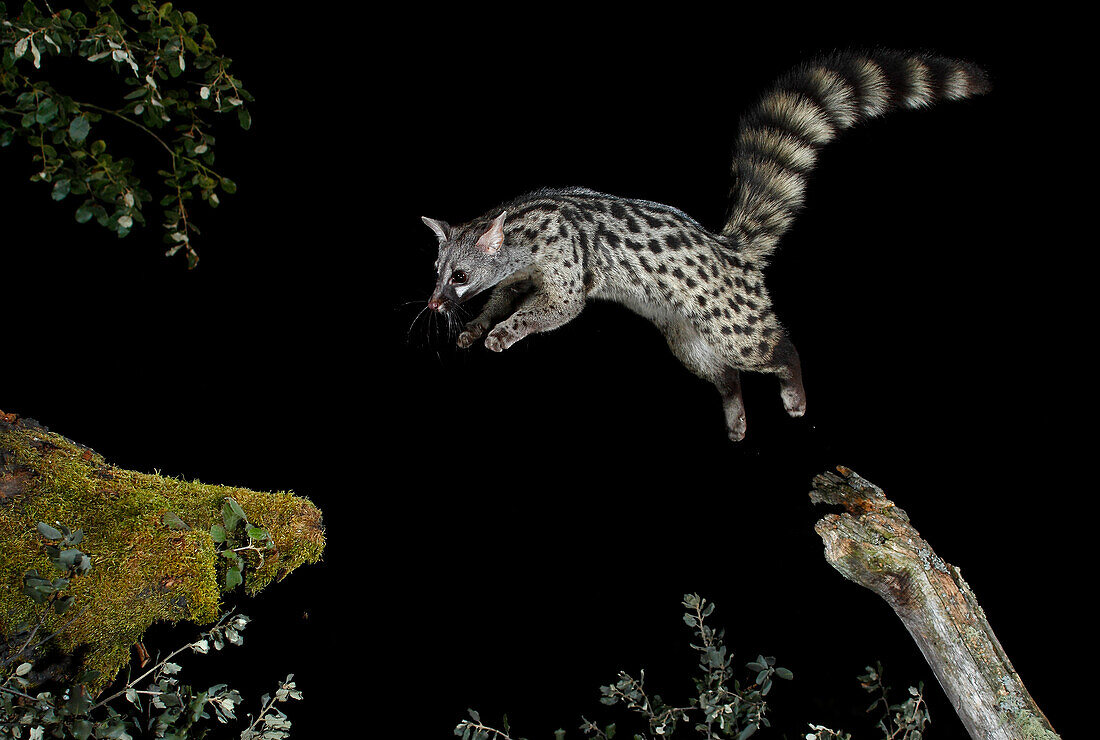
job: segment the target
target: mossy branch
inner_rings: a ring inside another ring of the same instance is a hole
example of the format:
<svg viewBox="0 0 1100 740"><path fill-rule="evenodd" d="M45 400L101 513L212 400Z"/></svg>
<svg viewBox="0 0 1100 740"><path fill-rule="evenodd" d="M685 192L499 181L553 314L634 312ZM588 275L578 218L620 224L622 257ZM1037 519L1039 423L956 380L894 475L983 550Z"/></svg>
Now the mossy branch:
<svg viewBox="0 0 1100 740"><path fill-rule="evenodd" d="M0 646L12 651L24 643L34 646L18 626L39 623L38 629L54 632L61 650L75 655L82 646L90 648L83 666L100 672L106 684L128 660L129 651L153 622L186 620L208 625L219 617L229 569L235 569L247 593L254 594L302 565L320 560L326 542L321 513L308 499L285 492L274 493L208 484L122 469L107 463L100 455L32 421L0 412ZM67 522L89 533L81 547L96 565L66 588L75 608L64 616L50 611L40 615L35 604L23 594L23 577L29 570L51 568L35 523ZM231 500L246 516L249 536L263 534L265 547L248 547L227 557L223 554L226 544L211 537L213 525L224 525L223 508Z"/></svg>

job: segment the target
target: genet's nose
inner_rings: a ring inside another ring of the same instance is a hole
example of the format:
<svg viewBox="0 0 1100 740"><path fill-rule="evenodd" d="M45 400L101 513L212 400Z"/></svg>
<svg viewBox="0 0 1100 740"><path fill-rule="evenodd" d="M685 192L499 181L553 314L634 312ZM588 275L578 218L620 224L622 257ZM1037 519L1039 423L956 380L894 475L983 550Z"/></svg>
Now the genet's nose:
<svg viewBox="0 0 1100 740"><path fill-rule="evenodd" d="M434 295L428 302L428 309L435 311L440 311L444 303L443 299Z"/></svg>

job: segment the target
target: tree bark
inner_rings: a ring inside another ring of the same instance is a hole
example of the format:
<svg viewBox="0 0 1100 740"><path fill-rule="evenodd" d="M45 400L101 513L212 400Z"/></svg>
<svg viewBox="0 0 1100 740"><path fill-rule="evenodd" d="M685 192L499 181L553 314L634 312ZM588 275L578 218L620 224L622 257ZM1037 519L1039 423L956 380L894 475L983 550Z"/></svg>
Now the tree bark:
<svg viewBox="0 0 1100 740"><path fill-rule="evenodd" d="M910 523L907 514L887 498L881 489L850 470L838 466L838 474L828 472L815 477L810 495L813 502L843 506L848 513L825 515L814 528L824 541L827 561L846 578L877 593L891 606L916 642L969 733L976 740L1040 739L1049 740L1059 737L1032 698L1004 652L974 594L955 567L940 559Z"/></svg>

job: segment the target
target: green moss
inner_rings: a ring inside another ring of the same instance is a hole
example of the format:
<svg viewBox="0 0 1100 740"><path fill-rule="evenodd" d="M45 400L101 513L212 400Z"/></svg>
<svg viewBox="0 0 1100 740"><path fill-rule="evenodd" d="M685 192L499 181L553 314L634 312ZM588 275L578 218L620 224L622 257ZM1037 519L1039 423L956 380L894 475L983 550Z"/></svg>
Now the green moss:
<svg viewBox="0 0 1100 740"><path fill-rule="evenodd" d="M284 492L270 493L130 471L108 464L100 455L36 424L0 414L0 636L10 635L18 624L36 622L40 608L21 592L23 574L34 567L42 574L55 573L36 530L36 522L59 523L86 533L80 549L93 559L90 573L74 579L68 592L76 598L68 613L58 616L51 612L44 628L52 632L73 619L58 637L61 649L69 653L88 647L84 667L100 670L103 683L113 678L128 659L130 649L153 622L189 620L204 625L216 620L221 608L225 564L209 534L227 497L236 499L252 524L269 530L276 547L262 556L247 552L244 587L252 595L304 563L319 562L325 543L321 512L307 499ZM191 528L178 531L165 525L164 515L171 511Z"/></svg>

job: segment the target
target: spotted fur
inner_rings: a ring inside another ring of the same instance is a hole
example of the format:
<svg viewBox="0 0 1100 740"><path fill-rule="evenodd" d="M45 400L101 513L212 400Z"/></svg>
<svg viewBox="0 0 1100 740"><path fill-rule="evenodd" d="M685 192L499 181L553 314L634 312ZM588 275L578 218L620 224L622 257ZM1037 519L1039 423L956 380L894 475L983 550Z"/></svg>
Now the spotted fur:
<svg viewBox="0 0 1100 740"><path fill-rule="evenodd" d="M715 234L675 207L609 195L582 188L543 189L516 199L460 226L424 218L439 239L438 282L428 307L443 312L489 289L493 291L483 309L458 336L458 346L467 347L482 337L489 350L502 351L529 334L552 330L576 317L590 298L617 301L650 320L663 332L673 353L695 374L713 383L721 393L730 439L742 439L746 428L739 371L767 372L778 376L784 407L793 417L804 414L806 406L798 355L772 308L761 270L801 206L818 150L844 129L897 108L914 108L982 93L989 88L984 74L970 63L929 55L884 51L863 53L845 52L806 63L788 73L742 118L737 136L731 211L721 230Z"/></svg>

